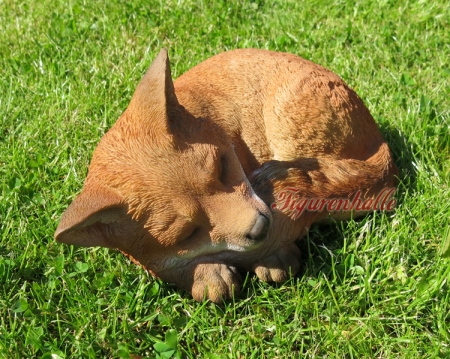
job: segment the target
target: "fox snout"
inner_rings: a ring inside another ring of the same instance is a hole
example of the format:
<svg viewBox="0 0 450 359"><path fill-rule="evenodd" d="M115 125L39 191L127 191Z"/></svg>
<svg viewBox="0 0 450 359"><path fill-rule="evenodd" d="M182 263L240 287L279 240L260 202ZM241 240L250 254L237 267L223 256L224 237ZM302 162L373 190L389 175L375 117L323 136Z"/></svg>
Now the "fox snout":
<svg viewBox="0 0 450 359"><path fill-rule="evenodd" d="M270 227L270 219L260 212L251 230L247 235L247 238L253 241L258 242L263 240L266 238L268 231Z"/></svg>

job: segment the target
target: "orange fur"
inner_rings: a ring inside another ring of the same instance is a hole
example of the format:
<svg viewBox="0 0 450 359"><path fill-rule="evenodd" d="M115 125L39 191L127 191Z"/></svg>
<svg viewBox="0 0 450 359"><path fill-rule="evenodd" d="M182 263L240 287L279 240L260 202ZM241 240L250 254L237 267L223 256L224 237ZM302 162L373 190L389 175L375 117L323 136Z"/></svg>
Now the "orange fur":
<svg viewBox="0 0 450 359"><path fill-rule="evenodd" d="M299 269L299 253L294 241L302 237L314 222L322 221L330 215L337 219L346 219L355 213L304 212L300 217L294 218L281 209L277 196L288 187L297 187L299 196L307 198L349 198L360 190L364 199L375 197L384 187L394 187L396 171L389 149L369 112L357 95L338 77L327 69L294 55L253 49L229 51L215 56L196 66L172 83L167 52L162 50L137 88L126 111L100 142L93 156L83 190L65 212L55 234L57 241L72 244L117 248L156 275L191 292L196 301L206 297L217 303L239 291L240 281L238 270L253 270L264 281L281 281ZM273 203L279 206L270 210Z"/></svg>

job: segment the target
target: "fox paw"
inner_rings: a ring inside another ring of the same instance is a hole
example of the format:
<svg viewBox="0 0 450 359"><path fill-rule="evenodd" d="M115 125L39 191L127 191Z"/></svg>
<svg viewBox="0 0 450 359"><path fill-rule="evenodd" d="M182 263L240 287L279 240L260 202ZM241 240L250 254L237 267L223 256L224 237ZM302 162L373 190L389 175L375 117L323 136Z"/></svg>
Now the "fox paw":
<svg viewBox="0 0 450 359"><path fill-rule="evenodd" d="M298 271L300 267L299 257L300 259L300 251L296 245L292 243L281 248L270 256L266 257L259 261L253 266L253 270L260 280L267 282L282 282L287 280L291 275L295 275Z"/></svg>
<svg viewBox="0 0 450 359"><path fill-rule="evenodd" d="M195 267L191 292L193 297L197 301L203 301L204 299L208 299L217 304L222 303L223 300L231 298L235 295L238 295L240 290L242 280L240 275L235 267L224 265L226 264L211 263L206 264L199 264Z"/></svg>

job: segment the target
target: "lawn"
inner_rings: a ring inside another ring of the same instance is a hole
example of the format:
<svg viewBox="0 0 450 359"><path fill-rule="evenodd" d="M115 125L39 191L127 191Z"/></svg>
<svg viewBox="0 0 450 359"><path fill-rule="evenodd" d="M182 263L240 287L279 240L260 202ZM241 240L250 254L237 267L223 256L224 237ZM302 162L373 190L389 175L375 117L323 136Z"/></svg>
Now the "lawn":
<svg viewBox="0 0 450 359"><path fill-rule="evenodd" d="M299 1L295 0L263 1L144 0L122 1L0 0L0 358L450 358L450 260L447 256L450 234L450 9L446 0L428 1ZM248 274L241 296L221 306L194 302L189 294L153 278L116 251L99 248L78 248L57 243L52 238L61 214L81 189L94 147L127 105L138 81L162 47L168 47L174 77L214 54L233 48L254 47L294 53L323 65L340 75L364 99L391 148L400 173L396 210L391 213L373 213L360 220L314 228L300 244L303 255L302 269L294 279L279 285L265 284Z"/></svg>

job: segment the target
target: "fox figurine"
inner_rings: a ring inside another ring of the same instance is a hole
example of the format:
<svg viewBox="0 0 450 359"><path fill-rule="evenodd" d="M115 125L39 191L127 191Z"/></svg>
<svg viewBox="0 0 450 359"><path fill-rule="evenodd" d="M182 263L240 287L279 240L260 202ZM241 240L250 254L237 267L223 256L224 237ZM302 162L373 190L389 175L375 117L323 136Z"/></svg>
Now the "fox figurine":
<svg viewBox="0 0 450 359"><path fill-rule="evenodd" d="M363 101L336 75L323 67L291 54L252 49L239 49L218 54L191 69L173 82L167 52L163 48L140 82L126 110L101 140L94 152L82 191L65 211L55 233L56 241L82 246L101 246L118 249L154 275L187 291L198 301L206 299L218 303L239 293L242 271L253 271L263 281L284 281L299 270L299 250L295 242L306 234L312 224L332 218L344 220L378 209L371 206L385 189L394 188L397 170L388 147ZM336 201L354 200L355 195L368 206L336 208ZM322 200L322 206L303 205L311 199Z"/></svg>

